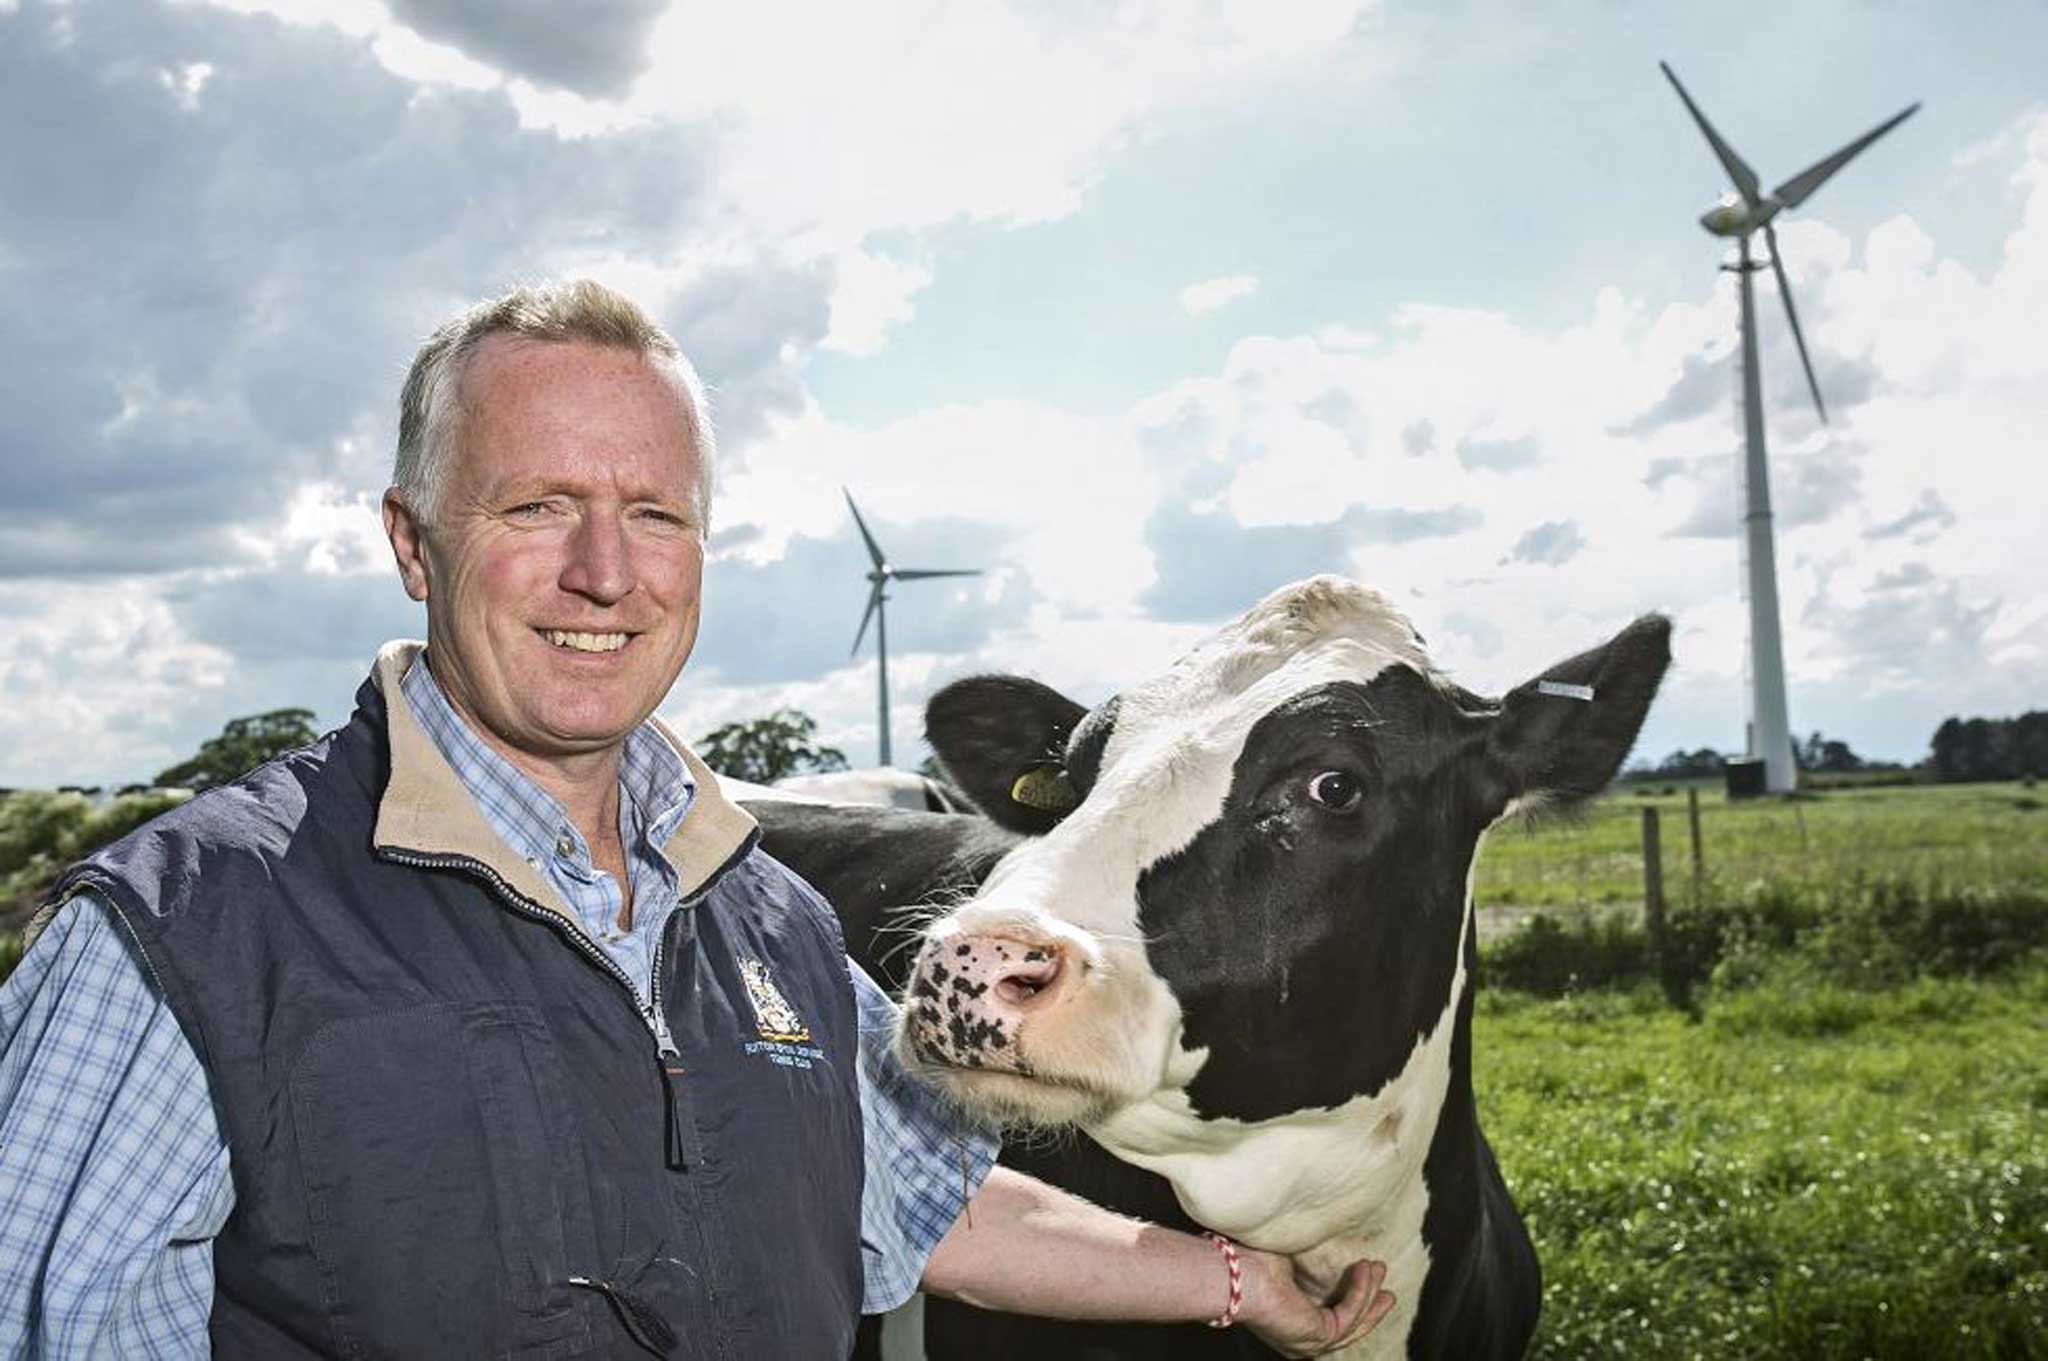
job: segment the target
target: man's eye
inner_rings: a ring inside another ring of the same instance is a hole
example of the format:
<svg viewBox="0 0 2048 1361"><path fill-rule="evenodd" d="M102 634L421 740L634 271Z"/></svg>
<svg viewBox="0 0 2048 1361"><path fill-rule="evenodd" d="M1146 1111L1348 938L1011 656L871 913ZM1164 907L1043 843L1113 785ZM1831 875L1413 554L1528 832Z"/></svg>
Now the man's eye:
<svg viewBox="0 0 2048 1361"><path fill-rule="evenodd" d="M508 511L508 515L518 518L536 518L551 509L549 503L542 501L533 501L511 507Z"/></svg>
<svg viewBox="0 0 2048 1361"><path fill-rule="evenodd" d="M1348 811L1357 805L1363 793L1363 782L1349 772L1338 770L1321 772L1308 783L1308 794L1311 801L1338 812Z"/></svg>

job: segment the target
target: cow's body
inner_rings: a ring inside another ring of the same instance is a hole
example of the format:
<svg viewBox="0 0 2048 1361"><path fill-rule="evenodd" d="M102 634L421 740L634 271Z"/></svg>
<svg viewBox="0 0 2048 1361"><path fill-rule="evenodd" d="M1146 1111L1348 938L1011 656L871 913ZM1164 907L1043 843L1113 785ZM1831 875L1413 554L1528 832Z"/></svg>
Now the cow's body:
<svg viewBox="0 0 2048 1361"><path fill-rule="evenodd" d="M1581 797L1605 783L1626 753L1668 660L1667 625L1643 620L1605 647L1562 664L1494 704L1454 687L1430 666L1412 629L1377 594L1321 577L1275 594L1173 668L1092 711L1015 677L963 681L933 699L927 730L949 773L997 822L852 810L762 808L769 844L839 906L853 951L904 991L904 1050L966 1105L1032 1125L1076 1125L1085 1137L1013 1141L1004 1159L1109 1206L1179 1226L1198 1224L1294 1257L1308 1278L1328 1286L1358 1256L1386 1261L1397 1306L1355 1356L1518 1357L1532 1332L1540 1292L1535 1257L1479 1127L1471 1093L1472 860L1482 832L1518 801ZM1149 1357L1262 1354L1241 1332L1057 1324L933 1309L932 1355ZM910 968L892 906L934 902L940 907Z"/></svg>
<svg viewBox="0 0 2048 1361"><path fill-rule="evenodd" d="M916 772L884 767L789 776L775 782L774 788L813 802L859 804L938 813L972 812L964 798L941 782Z"/></svg>
<svg viewBox="0 0 2048 1361"><path fill-rule="evenodd" d="M732 798L750 802L790 802L810 804L843 804L896 808L937 813L955 813L975 811L962 794L941 782L916 772L883 767L794 775L764 785L720 775L721 788Z"/></svg>

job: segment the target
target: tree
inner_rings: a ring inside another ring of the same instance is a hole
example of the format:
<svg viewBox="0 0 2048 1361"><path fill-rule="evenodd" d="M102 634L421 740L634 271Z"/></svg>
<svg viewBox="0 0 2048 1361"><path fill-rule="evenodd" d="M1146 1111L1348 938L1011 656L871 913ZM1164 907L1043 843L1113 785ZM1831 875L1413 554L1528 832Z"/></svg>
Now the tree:
<svg viewBox="0 0 2048 1361"><path fill-rule="evenodd" d="M87 799L76 792L23 790L0 797L0 940L7 928L25 918L66 865L129 832L152 817L182 802L184 795L158 790L122 796L95 813Z"/></svg>
<svg viewBox="0 0 2048 1361"><path fill-rule="evenodd" d="M202 790L229 782L270 759L313 742L318 735L312 725L313 711L300 708L286 708L230 720L219 736L205 740L196 756L159 773L154 779L158 786Z"/></svg>
<svg viewBox="0 0 2048 1361"><path fill-rule="evenodd" d="M1796 744L1796 753L1800 768L1807 771L1825 773L1845 773L1864 769L1866 764L1845 742L1826 738L1816 729L1804 743Z"/></svg>
<svg viewBox="0 0 2048 1361"><path fill-rule="evenodd" d="M24 789L0 800L0 880L18 873L40 858L47 860L67 855L78 845L83 830L92 818L90 801L76 793Z"/></svg>
<svg viewBox="0 0 2048 1361"><path fill-rule="evenodd" d="M849 766L842 751L816 742L816 721L795 708L781 708L762 718L725 724L700 739L695 748L705 763L722 775L765 785L792 774L845 770Z"/></svg>
<svg viewBox="0 0 2048 1361"><path fill-rule="evenodd" d="M1712 748L1701 748L1693 751L1675 750L1652 767L1653 775L1671 778L1678 778L1720 775L1725 763L1723 755Z"/></svg>
<svg viewBox="0 0 2048 1361"><path fill-rule="evenodd" d="M1947 718L1932 737L1928 762L1939 780L1943 782L2005 780L2048 772L2048 712L2030 711L2012 719Z"/></svg>

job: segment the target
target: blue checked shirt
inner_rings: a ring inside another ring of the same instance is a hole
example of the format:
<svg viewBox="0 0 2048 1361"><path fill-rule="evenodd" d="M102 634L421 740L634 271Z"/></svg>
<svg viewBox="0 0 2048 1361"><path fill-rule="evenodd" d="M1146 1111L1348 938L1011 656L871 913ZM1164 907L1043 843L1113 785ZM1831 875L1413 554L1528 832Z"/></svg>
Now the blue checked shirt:
<svg viewBox="0 0 2048 1361"><path fill-rule="evenodd" d="M84 895L65 907L0 988L0 1357L200 1357L206 1355L213 1286L212 1243L234 1206L229 1164L201 1065L109 907ZM656 849L687 814L695 790L676 751L650 726L630 734L623 752L619 817L636 906L630 932L617 928L621 894L554 800L481 742L450 706L422 660L402 681L406 701L501 838L549 879L595 943L646 990L653 948L677 899L672 869ZM994 1160L994 1137L958 1122L936 1095L908 1078L889 1049L895 1006L858 967L848 963L861 1027L860 1085L866 1165L862 1212L865 1311L881 1312L909 1298L930 1255Z"/></svg>

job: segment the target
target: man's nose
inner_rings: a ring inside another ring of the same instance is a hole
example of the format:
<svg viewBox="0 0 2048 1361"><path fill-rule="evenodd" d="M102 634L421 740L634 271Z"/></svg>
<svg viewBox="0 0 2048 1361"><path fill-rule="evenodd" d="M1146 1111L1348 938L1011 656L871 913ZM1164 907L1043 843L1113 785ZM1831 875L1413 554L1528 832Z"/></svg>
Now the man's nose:
<svg viewBox="0 0 2048 1361"><path fill-rule="evenodd" d="M594 510L584 515L570 542L560 581L561 588L607 606L630 594L638 583L621 515Z"/></svg>

